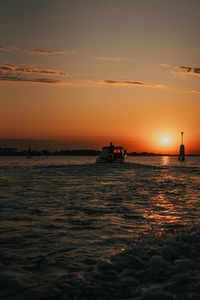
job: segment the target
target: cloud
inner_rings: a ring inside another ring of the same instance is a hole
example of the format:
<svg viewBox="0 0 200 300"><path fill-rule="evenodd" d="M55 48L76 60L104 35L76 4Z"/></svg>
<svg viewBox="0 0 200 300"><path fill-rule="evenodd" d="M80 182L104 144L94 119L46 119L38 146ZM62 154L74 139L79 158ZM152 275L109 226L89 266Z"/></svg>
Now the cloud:
<svg viewBox="0 0 200 300"><path fill-rule="evenodd" d="M196 75L199 76L200 74L200 67L194 67L178 66L174 66L173 69L178 69L179 73L184 74Z"/></svg>
<svg viewBox="0 0 200 300"><path fill-rule="evenodd" d="M160 64L161 67L171 67L171 65L167 64Z"/></svg>
<svg viewBox="0 0 200 300"><path fill-rule="evenodd" d="M96 84L103 85L107 85L124 86L142 86L147 87L164 88L168 88L164 86L159 84L147 83L139 81L119 81L109 80L105 80L103 81L93 81L95 85Z"/></svg>
<svg viewBox="0 0 200 300"><path fill-rule="evenodd" d="M11 76L6 75L4 76L0 76L0 81L9 81L20 82L33 83L50 84L57 84L62 82L60 80L44 78L29 78L18 76L13 76L15 75Z"/></svg>
<svg viewBox="0 0 200 300"><path fill-rule="evenodd" d="M0 51L11 51L11 49L6 47L4 47L0 45Z"/></svg>
<svg viewBox="0 0 200 300"><path fill-rule="evenodd" d="M124 61L129 59L117 57L100 57L96 56L98 57L92 57L96 60L101 61Z"/></svg>
<svg viewBox="0 0 200 300"><path fill-rule="evenodd" d="M93 87L110 85L115 86L142 86L147 87L164 88L169 89L166 87L158 84L146 83L138 81L115 81L111 80L97 81L90 80L70 81L63 81L55 79L43 78L35 78L22 76L15 74L11 75L7 73L8 74L0 74L0 81L12 81L19 82L38 83L59 84L59 85L75 87Z"/></svg>
<svg viewBox="0 0 200 300"><path fill-rule="evenodd" d="M164 88L168 89L169 88L158 84L146 83L138 81L122 81L104 80L98 80L100 81L92 80L80 80L78 81L66 81L62 83L63 85L70 86L83 86L81 87L88 86L89 87L106 86L110 85L115 86L138 86L151 87L160 88Z"/></svg>
<svg viewBox="0 0 200 300"><path fill-rule="evenodd" d="M35 68L31 66L25 65L18 65L20 66L13 65L4 64L0 65L0 74L6 73L11 74L21 74L19 73L28 74L38 74L52 76L52 75L59 76L71 76L71 74L62 72L57 70L51 70L47 69Z"/></svg>
<svg viewBox="0 0 200 300"><path fill-rule="evenodd" d="M195 67L179 66L174 66L167 64L160 64L161 67L164 67L170 69L171 74L172 73L188 75L194 75L199 76L200 74L200 67Z"/></svg>
<svg viewBox="0 0 200 300"><path fill-rule="evenodd" d="M2 51L9 52L14 50L18 50L19 49L15 46L5 47L1 45L0 46L0 51Z"/></svg>
<svg viewBox="0 0 200 300"><path fill-rule="evenodd" d="M82 80L64 81L57 79L41 77L40 78L36 78L28 76L21 76L17 74L6 74L2 73L1 75L0 73L0 82L11 82L41 84L57 85L61 86L76 87L88 87L109 86L107 85L116 86L123 86L125 87L130 86L135 87L139 86L146 87L161 88L174 91L175 92L186 93L190 93L194 94L195 93L199 94L200 90L178 90L165 86L158 84L146 83L138 81L120 81L108 80L100 81L86 80Z"/></svg>
<svg viewBox="0 0 200 300"><path fill-rule="evenodd" d="M35 49L31 50L27 50L26 52L30 54L47 55L65 55L63 54L70 55L79 55L83 56L99 61L112 61L116 62L123 61L127 61L130 59L119 57L111 57L97 56L89 54L80 53L80 52L76 50L60 51L49 50L39 49Z"/></svg>
<svg viewBox="0 0 200 300"><path fill-rule="evenodd" d="M58 77L62 76L63 77L67 77L71 75L57 70L44 69L40 68L35 68L31 66L25 65L15 65L3 64L1 65L0 66L0 81L6 81L23 82L32 83L61 84L64 82L59 79L53 78L49 78L49 76L54 76ZM42 77L37 78L36 75L40 75Z"/></svg>
<svg viewBox="0 0 200 300"><path fill-rule="evenodd" d="M54 51L50 50L38 49L33 49L35 50L30 50L26 51L27 53L32 54L47 55L62 55L66 54L73 55L78 54L78 51L74 50L64 51Z"/></svg>
<svg viewBox="0 0 200 300"><path fill-rule="evenodd" d="M91 58L98 61L112 61L116 62L121 61L125 61L129 60L127 58L115 57L110 57L96 56L88 54L85 54L86 57Z"/></svg>
<svg viewBox="0 0 200 300"><path fill-rule="evenodd" d="M194 91L190 91L193 93L200 93L200 90L192 90Z"/></svg>

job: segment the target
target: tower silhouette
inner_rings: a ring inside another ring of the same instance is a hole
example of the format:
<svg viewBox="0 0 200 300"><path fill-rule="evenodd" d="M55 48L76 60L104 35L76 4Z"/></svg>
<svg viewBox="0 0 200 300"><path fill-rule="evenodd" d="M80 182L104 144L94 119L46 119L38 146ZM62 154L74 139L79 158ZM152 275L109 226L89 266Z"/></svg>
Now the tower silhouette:
<svg viewBox="0 0 200 300"><path fill-rule="evenodd" d="M183 142L183 136L184 132L181 132L181 142L179 156L179 161L185 161L185 148Z"/></svg>

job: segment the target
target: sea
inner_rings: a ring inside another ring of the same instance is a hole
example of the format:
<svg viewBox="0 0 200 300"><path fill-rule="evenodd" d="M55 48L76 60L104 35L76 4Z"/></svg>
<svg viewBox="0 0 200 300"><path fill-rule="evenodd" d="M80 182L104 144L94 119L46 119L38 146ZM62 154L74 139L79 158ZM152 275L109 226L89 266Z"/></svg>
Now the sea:
<svg viewBox="0 0 200 300"><path fill-rule="evenodd" d="M0 157L0 299L5 300L46 299L53 300L99 299L108 300L116 299L153 300L196 300L200 298L200 157L186 156L185 162L180 162L176 156L129 156L125 164L95 164L96 157L44 156L27 158L14 157Z"/></svg>

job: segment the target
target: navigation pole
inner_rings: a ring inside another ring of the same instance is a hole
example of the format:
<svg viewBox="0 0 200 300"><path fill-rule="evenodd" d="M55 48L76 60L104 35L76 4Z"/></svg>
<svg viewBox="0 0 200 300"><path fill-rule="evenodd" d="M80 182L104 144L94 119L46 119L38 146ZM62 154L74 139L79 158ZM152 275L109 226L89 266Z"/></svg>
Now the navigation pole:
<svg viewBox="0 0 200 300"><path fill-rule="evenodd" d="M185 161L185 148L183 142L183 136L184 132L181 132L181 141L180 150L179 157L179 161Z"/></svg>

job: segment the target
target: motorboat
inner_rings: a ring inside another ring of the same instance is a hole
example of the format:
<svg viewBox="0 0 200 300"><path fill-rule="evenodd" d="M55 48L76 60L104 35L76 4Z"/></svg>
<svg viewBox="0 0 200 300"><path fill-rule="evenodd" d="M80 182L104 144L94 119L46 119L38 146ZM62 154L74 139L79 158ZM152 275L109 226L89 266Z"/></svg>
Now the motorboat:
<svg viewBox="0 0 200 300"><path fill-rule="evenodd" d="M102 150L96 160L96 163L124 163L124 162L127 157L127 152L123 147L119 146L114 146L111 141L110 146L106 146L102 148Z"/></svg>

